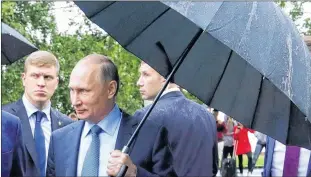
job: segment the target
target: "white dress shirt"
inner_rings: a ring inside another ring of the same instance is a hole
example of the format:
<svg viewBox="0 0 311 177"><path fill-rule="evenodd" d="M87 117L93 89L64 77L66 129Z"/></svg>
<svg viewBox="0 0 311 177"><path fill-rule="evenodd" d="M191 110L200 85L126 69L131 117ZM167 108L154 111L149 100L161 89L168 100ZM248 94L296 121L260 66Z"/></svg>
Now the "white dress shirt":
<svg viewBox="0 0 311 177"><path fill-rule="evenodd" d="M275 145L274 150L273 159L271 171L271 176L283 176L283 169L285 160L286 146L281 143L277 141L275 141ZM308 150L304 148L300 148L299 166L298 169L298 176L306 176L307 174L308 167L310 156L311 151Z"/></svg>
<svg viewBox="0 0 311 177"><path fill-rule="evenodd" d="M120 110L116 104L113 109L104 119L100 121L97 125L102 128L103 131L99 134L100 144L100 152L99 167L99 171L98 175L101 176L108 176L106 172L107 168L108 160L110 156L110 152L114 150L120 125L122 115L121 114ZM86 121L84 127L82 131L80 143L80 147L78 159L77 172L77 176L81 176L82 171L85 157L92 140L92 136L90 132L91 129L95 124L91 122Z"/></svg>
<svg viewBox="0 0 311 177"><path fill-rule="evenodd" d="M179 88L173 87L175 88L168 88L164 90L161 96L161 97L168 93L176 91L181 91L180 88Z"/></svg>
<svg viewBox="0 0 311 177"><path fill-rule="evenodd" d="M50 143L50 138L52 130L51 125L51 116L50 118L51 103L49 102L47 106L42 110L40 110L37 108L32 104L28 100L25 95L23 95L22 100L26 110L30 125L32 134L34 138L35 125L36 121L36 116L34 113L38 111L40 111L44 112L46 116L42 118L41 123L41 125L45 139L45 144L46 156L46 160L48 156L49 145ZM47 164L47 159L46 161L46 166Z"/></svg>

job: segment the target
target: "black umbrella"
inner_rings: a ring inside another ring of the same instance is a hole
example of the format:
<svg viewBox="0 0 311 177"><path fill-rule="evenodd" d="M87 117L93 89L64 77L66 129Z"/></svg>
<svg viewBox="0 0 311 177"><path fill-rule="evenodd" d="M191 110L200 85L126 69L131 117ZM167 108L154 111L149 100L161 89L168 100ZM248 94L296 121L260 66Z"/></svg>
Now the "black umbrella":
<svg viewBox="0 0 311 177"><path fill-rule="evenodd" d="M2 65L11 64L21 58L37 50L37 48L27 40L27 39L14 29L4 23L2 23L1 36L1 63Z"/></svg>
<svg viewBox="0 0 311 177"><path fill-rule="evenodd" d="M248 127L257 130L270 136L285 144L299 146L311 149L311 57L294 24L273 2L189 2L185 1L175 2L122 2L97 2L76 1L75 2L88 18L102 28L125 48L146 62L164 76L173 75L174 82L195 95L208 105L224 112ZM177 70L176 75L171 71Z"/></svg>

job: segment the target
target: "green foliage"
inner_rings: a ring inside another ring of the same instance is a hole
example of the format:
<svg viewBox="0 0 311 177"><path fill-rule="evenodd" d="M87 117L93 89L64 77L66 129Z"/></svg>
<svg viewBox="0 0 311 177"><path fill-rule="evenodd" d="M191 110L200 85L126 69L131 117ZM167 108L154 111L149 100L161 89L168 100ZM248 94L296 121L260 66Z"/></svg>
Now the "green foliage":
<svg viewBox="0 0 311 177"><path fill-rule="evenodd" d="M302 18L304 9L303 8L304 3L306 3L306 1L294 1L292 2L280 1L275 2L282 8L284 9L286 7L290 5L293 6L290 10L289 13L290 18L295 22L296 21ZM300 32L305 35L311 35L311 23L310 18L304 18L306 19L301 19L304 21L302 25L303 26L297 25L298 30L303 31L302 29L304 28L307 30L303 32Z"/></svg>
<svg viewBox="0 0 311 177"><path fill-rule="evenodd" d="M307 32L306 30L305 35L311 35L311 18L308 18L304 19L304 22L303 27L307 29Z"/></svg>
<svg viewBox="0 0 311 177"><path fill-rule="evenodd" d="M4 1L6 2L1 2L2 7L1 16L1 20L18 31L32 42L39 48L46 48L46 40L41 40L35 35L31 35L35 32L43 36L46 36L54 31L55 27L54 17L50 17L48 11L51 6L51 3L44 2L42 3L18 2ZM2 78L1 91L2 100L2 104L11 103L9 102L16 101L23 93L23 88L21 80L21 74L23 70L24 59L23 59L9 66L2 66L1 68ZM39 13L38 10L42 10Z"/></svg>
<svg viewBox="0 0 311 177"><path fill-rule="evenodd" d="M49 11L53 6L53 2L42 2L38 3L28 2L11 2L2 2L2 21L16 29L42 50L48 50L55 54L59 60L61 68L59 76L60 80L59 86L52 98L52 105L62 112L68 114L73 111L71 107L68 86L70 74L75 64L82 58L92 53L97 53L106 55L111 57L119 69L120 79L121 80L120 89L117 99L119 106L127 112L132 113L141 107L142 103L136 84L138 77L138 73L139 59L126 51L111 38L96 30L90 29L88 34L83 34L78 30L74 35L64 34L59 34L56 29L54 16ZM23 71L23 59L9 66L2 66L2 83L1 87L2 91L2 104L6 104L15 101L20 98L23 93L23 88L20 75ZM90 22L86 20L85 26L90 27ZM40 35L32 35L35 33Z"/></svg>
<svg viewBox="0 0 311 177"><path fill-rule="evenodd" d="M290 16L293 21L295 21L300 18L301 18L301 17L303 14L303 4L306 2L293 2L291 3L295 6L293 7L295 8L291 9L290 14Z"/></svg>

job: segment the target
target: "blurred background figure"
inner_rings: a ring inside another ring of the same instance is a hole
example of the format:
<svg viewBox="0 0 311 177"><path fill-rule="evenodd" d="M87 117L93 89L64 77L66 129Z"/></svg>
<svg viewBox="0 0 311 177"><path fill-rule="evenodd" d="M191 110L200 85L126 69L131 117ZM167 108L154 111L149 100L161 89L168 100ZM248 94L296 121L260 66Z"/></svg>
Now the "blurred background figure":
<svg viewBox="0 0 311 177"><path fill-rule="evenodd" d="M251 171L253 171L253 169L254 169L259 156L261 154L262 150L266 145L266 135L261 133L257 131L255 131L254 135L256 136L257 140L257 142L255 150L253 156L252 169Z"/></svg>
<svg viewBox="0 0 311 177"><path fill-rule="evenodd" d="M219 161L220 163L218 164L221 164L222 158L222 154L224 146L224 140L223 142L224 133L226 133L226 129L225 122L220 120L219 117L219 111L217 109L213 109L213 111L212 112L216 121L217 131L218 150L218 155Z"/></svg>
<svg viewBox="0 0 311 177"><path fill-rule="evenodd" d="M73 111L72 113L71 113L68 115L69 117L70 118L74 121L78 121L79 120L77 116Z"/></svg>
<svg viewBox="0 0 311 177"><path fill-rule="evenodd" d="M231 157L233 157L234 143L233 135L234 133L234 127L235 125L233 119L231 117L227 116L227 121L225 122L226 130L227 130L223 137L224 144L222 160L228 157L229 153Z"/></svg>
<svg viewBox="0 0 311 177"><path fill-rule="evenodd" d="M236 141L235 147L236 146L237 146L236 151L236 155L238 155L239 167L240 173L243 174L243 154L246 154L248 158L248 176L252 171L252 154L251 147L248 136L248 132L254 133L254 131L245 127L240 123L238 121L238 125L234 127L234 138Z"/></svg>

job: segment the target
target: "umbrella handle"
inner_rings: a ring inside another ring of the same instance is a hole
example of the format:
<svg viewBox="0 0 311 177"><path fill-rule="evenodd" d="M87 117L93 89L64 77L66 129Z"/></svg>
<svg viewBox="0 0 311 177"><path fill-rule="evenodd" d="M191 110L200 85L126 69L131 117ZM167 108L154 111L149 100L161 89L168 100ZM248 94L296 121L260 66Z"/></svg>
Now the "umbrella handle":
<svg viewBox="0 0 311 177"><path fill-rule="evenodd" d="M129 166L123 165L122 166L120 170L116 176L117 177L124 177L127 171L128 167Z"/></svg>
<svg viewBox="0 0 311 177"><path fill-rule="evenodd" d="M128 168L129 167L123 164L120 169L121 170L117 173L116 177L124 177L127 171ZM128 154L129 150L129 147L125 146L124 146L122 150L122 153Z"/></svg>
<svg viewBox="0 0 311 177"><path fill-rule="evenodd" d="M127 154L132 143L134 139L138 133L143 124L146 120L150 113L162 94L175 73L183 61L186 56L200 36L204 31L201 29L200 29L193 38L187 47L183 52L181 56L178 59L167 78L165 83L163 87L157 95L153 102L142 119L134 132L131 137L127 144L123 147L122 152ZM117 177L124 177L128 167L124 165L122 165L120 170L117 175ZM169 57L168 56L163 46L160 42L157 42L157 44L163 51L167 57ZM168 64L170 64L169 60L168 59Z"/></svg>

